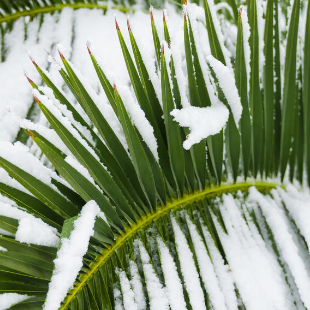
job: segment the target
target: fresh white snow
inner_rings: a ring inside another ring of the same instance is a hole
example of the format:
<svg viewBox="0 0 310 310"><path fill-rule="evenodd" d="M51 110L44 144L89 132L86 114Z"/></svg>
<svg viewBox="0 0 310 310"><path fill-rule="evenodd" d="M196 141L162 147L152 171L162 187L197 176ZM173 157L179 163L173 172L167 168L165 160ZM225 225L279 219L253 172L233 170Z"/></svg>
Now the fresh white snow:
<svg viewBox="0 0 310 310"><path fill-rule="evenodd" d="M132 275L132 279L130 281L135 297L135 300L137 304L139 310L142 310L146 308L146 304L144 296L142 284L141 279L139 275L137 266L135 262L131 260L130 263L130 270Z"/></svg>
<svg viewBox="0 0 310 310"><path fill-rule="evenodd" d="M119 274L120 281L123 299L124 306L126 310L137 310L139 309L137 304L135 300L135 295L131 287L130 282L127 277L124 271L120 271Z"/></svg>
<svg viewBox="0 0 310 310"><path fill-rule="evenodd" d="M96 217L101 213L98 205L93 201L89 201L82 209L80 216L74 223L74 228L69 238L65 238L61 240L61 247L57 253L57 257L54 261L55 268L51 280L49 284L49 288L44 306L44 310L57 310L65 297L68 291L73 284L79 272L83 265L83 256L86 254L90 237L95 233L93 229Z"/></svg>
<svg viewBox="0 0 310 310"><path fill-rule="evenodd" d="M206 138L211 135L218 133L225 125L228 120L229 112L223 103L218 102L210 107L201 108L192 106L186 107L180 110L176 109L171 112L171 114L181 127L187 127L190 129L190 133L187 138L183 143L183 147L188 150L195 144Z"/></svg>
<svg viewBox="0 0 310 310"><path fill-rule="evenodd" d="M214 308L218 310L225 310L226 308L225 303L225 299L223 293L220 288L218 279L211 261L209 256L206 252L206 248L195 226L191 221L187 214L186 218L190 233L194 246L197 257L201 275L203 281L206 289L208 291L209 297Z"/></svg>
<svg viewBox="0 0 310 310"><path fill-rule="evenodd" d="M189 299L193 310L201 310L206 309L205 305L205 301L202 289L200 285L199 276L196 268L194 263L193 256L192 252L191 252L186 239L176 220L172 216L172 221L175 238L177 249L181 267L182 273L184 277L184 284L187 290L189 295Z"/></svg>
<svg viewBox="0 0 310 310"><path fill-rule="evenodd" d="M16 293L3 293L5 294L0 294L0 310L4 310L8 309L12 306L31 297L32 296L18 294Z"/></svg>
<svg viewBox="0 0 310 310"><path fill-rule="evenodd" d="M59 237L58 237L56 228L54 228L45 223L40 219L32 217L23 217L19 222L18 228L15 237L16 240L23 243L41 245L49 246L53 247L57 247L59 242Z"/></svg>
<svg viewBox="0 0 310 310"><path fill-rule="evenodd" d="M165 290L161 284L150 261L150 258L146 250L141 241L139 241L138 244L140 252L143 265L143 269L147 288L148 295L150 300L150 309L153 310L161 309L164 310L169 310L169 301Z"/></svg>
<svg viewBox="0 0 310 310"><path fill-rule="evenodd" d="M239 95L236 86L234 77L229 68L223 64L218 60L211 55L207 57L210 65L214 71L218 80L220 88L221 88L224 94L231 109L236 125L238 126L241 117L242 111L242 107Z"/></svg>
<svg viewBox="0 0 310 310"><path fill-rule="evenodd" d="M170 306L172 310L187 310L182 289L182 284L178 274L176 266L172 256L169 252L169 250L160 237L158 237L157 240L160 252L162 269L165 276L165 283L169 300Z"/></svg>
<svg viewBox="0 0 310 310"><path fill-rule="evenodd" d="M193 255L182 230L173 216L172 222L178 253L171 253L162 239L158 236L157 241L165 283L161 283L153 267L149 255L141 242L136 243L141 255L151 309L186 310L182 286L173 255L179 256L184 281L193 309L205 310L205 299L199 282L204 284L213 309L236 309L239 303L234 290L236 286L247 309L293 309L295 300L297 308L310 307L310 281L309 252L298 234L302 235L309 248L310 244L310 193L301 193L289 185L285 190L280 188L271 192L271 196L264 196L253 187L247 200L241 194L235 199L230 195L225 195L219 205L229 235L224 233L214 214L212 214L229 264L225 263L209 231L201 220L203 237L197 230L187 215L186 220L197 258L198 268L193 261ZM19 143L12 144L4 141L13 141L20 127L37 131L53 143L67 155L66 161L94 183L87 170L77 162L53 130L46 128L47 122L41 113L36 124L23 120L32 102L30 87L22 73L23 67L38 85L42 81L28 58L26 49L31 49L31 55L42 68L47 68L49 59L52 64L47 74L60 89L63 84L58 71L62 65L55 48L51 52L52 44L59 43L58 48L81 72L73 68L121 141L126 146L121 126L106 99L88 55L85 44L88 39L92 42L92 49L111 83L115 83L133 122L157 160L157 143L151 127L135 98L120 47L114 25L114 10L109 10L103 18L101 10L79 10L65 9L60 13L56 12L53 16L47 15L40 28L39 20L19 19L14 25L12 32L3 38L7 51L5 62L0 63L0 155L22 168L45 183L51 186L51 178L58 178L54 172L43 165L33 154L39 149L34 145L30 145L30 150ZM189 3L186 8L191 19L198 55L212 104L209 108L191 107L188 100L186 70L184 55L183 16L167 5L166 18L171 36L171 48L164 42L167 65L173 55L183 109L170 112L181 127L189 127L190 133L182 146L187 149L209 136L218 133L226 124L229 114L227 107L218 101L214 82L206 62L206 58L214 71L232 112L237 126L240 119L242 108L231 69L230 54L233 48L226 49L220 24L215 12L227 4L217 4L208 1L227 66L212 57L207 41L204 12L202 8ZM55 262L55 268L44 309L48 310L57 309L78 275L93 229L95 217L105 217L94 202L89 202L84 207L79 218L75 222L71 237L63 240ZM15 239L21 242L58 247L59 238L55 229L16 207L7 197L0 197L0 215L9 216L20 221ZM155 67L155 56L152 39L149 16L138 10L130 17L130 23L138 45L143 46L142 55L158 98L161 103L160 79ZM119 271L120 287L115 287L116 309L143 310L146 306L141 280L136 263L132 260L129 267L133 278L129 279L124 271ZM81 138L70 122L94 145L94 141L88 131L73 120L72 113L57 101L49 88L40 87L46 96L33 92L88 150L98 159L92 149ZM259 46L260 54L260 75L263 67L264 1L256 0L258 10ZM250 75L249 29L246 8L241 13L247 74ZM12 293L0 294L0 310L30 297ZM162 10L154 10L153 12L160 39L163 41ZM29 193L1 169L0 181ZM124 39L129 43L125 14L117 12ZM90 122L84 111L76 105L73 95L64 87L63 92L86 121ZM279 258L273 250L266 224L271 228L279 253ZM259 232L250 212L255 213L260 228ZM47 59L42 46L52 53ZM24 21L28 25L27 36L24 36ZM285 26L285 21L280 14L281 27ZM287 14L290 20L291 11L290 7ZM286 41L281 46L281 52L285 47ZM208 251L203 241L204 237L207 243ZM233 37L229 46L234 46ZM6 251L5 247L0 247L0 251ZM55 19L59 19L56 27Z"/></svg>
<svg viewBox="0 0 310 310"><path fill-rule="evenodd" d="M289 266L299 291L302 300L305 306L308 308L310 307L310 298L309 294L310 288L310 280L305 261L300 256L299 250L288 227L285 219L285 215L281 209L277 207L274 201L266 198L253 187L250 190L250 199L258 203L261 208L263 213L265 216L268 223L272 229L277 244L285 260Z"/></svg>

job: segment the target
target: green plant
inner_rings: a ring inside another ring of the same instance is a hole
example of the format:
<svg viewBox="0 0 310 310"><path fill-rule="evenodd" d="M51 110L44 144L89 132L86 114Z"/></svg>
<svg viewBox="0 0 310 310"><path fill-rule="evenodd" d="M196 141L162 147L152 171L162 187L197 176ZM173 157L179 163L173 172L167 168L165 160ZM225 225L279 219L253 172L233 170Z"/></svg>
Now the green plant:
<svg viewBox="0 0 310 310"><path fill-rule="evenodd" d="M66 296L59 309L170 309L191 309L237 307L256 308L246 295L241 280L230 281L231 297L217 295L216 281L208 282L204 266L216 266L221 261L223 270L231 264L235 268L234 260L230 253L228 236L233 232L235 223L239 223L239 233L253 235L257 243L264 241L277 269L283 271L283 283L291 299L288 303L279 299L277 305L302 309L310 306L304 290L310 278L307 270L301 276L287 252L271 211L287 226L288 235L292 234L304 261L295 260L303 269L308 259L308 237L291 207L292 201L284 191L279 190L280 196L273 190L281 185L289 166L289 180L309 181L310 158L309 147L310 59L305 56L310 54L310 7L298 0L294 1L288 27L279 29L279 4L286 6L284 1L267 0L263 41L259 30L257 1L248 1L247 14L240 8L238 20L238 31L235 54L230 60L225 52L212 5L204 0L205 22L210 50L213 57L204 58L195 34L197 22L191 12L192 6L184 14L184 45L187 73L189 103L199 111L210 111L214 105L223 103L228 110L226 127L199 139L187 150L182 147L183 140L192 142L194 131L179 126L170 113L175 109L183 109L184 97L177 71L177 60L171 51L169 30L164 17L164 34L166 43L161 45L151 10L151 22L156 60L156 70L160 77L162 98L158 98L129 23L128 28L133 60L117 23L116 29L136 99L153 129L157 144L157 155L130 107L121 85L112 85L88 45L88 51L102 87L121 126L126 145L112 129L103 109L90 89L60 50L63 67L59 71L65 83L84 112L79 113L75 103L71 103L33 59L32 61L48 88L40 88L29 78L35 101L48 119L52 132L27 121L22 126L56 170L58 175L48 172L49 181L41 179L34 173L30 157L29 166L19 167L12 155L20 146L1 145L13 151L1 150L0 165L30 192L24 192L14 182L0 183L0 192L21 208L41 219L60 233L59 250L73 232L79 230L74 226L85 203L93 200L104 214L94 218L94 232L89 241L87 252L83 257L83 265L72 288ZM0 253L0 288L2 292L19 292L31 296L10 309L42 309L57 256L56 248L32 244L28 246L15 240L14 236L18 228L18 220L5 216L0 216L0 228L14 234L0 237L0 246L8 250ZM227 75L234 73L235 84L228 91L221 72ZM172 286L178 289L179 302L169 299L173 291ZM139 290L136 282L140 283L141 299L131 292ZM242 116L238 119L238 97L239 93ZM300 10L307 21L300 26ZM280 46L286 46L285 55L280 54ZM172 285L169 281L176 275L179 279ZM251 30L247 33L246 16ZM281 56L286 61L281 69ZM245 43L249 34L249 48ZM276 204L280 211L273 211Z"/></svg>

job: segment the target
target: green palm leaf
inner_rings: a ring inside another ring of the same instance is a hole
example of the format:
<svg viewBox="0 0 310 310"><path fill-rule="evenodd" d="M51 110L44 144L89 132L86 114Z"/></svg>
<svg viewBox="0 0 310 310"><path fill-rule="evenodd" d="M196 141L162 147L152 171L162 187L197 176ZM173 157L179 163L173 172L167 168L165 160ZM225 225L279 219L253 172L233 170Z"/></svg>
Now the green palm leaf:
<svg viewBox="0 0 310 310"><path fill-rule="evenodd" d="M0 296L19 296L9 309L148 309L274 309L306 309L310 307L309 294L310 285L309 264L309 194L299 192L291 185L284 187L284 181L306 186L305 176L309 179L308 115L309 111L309 38L310 8L295 0L286 26L278 22L280 16L287 19L286 1L270 0L266 1L266 15L262 17L260 1L251 1L237 13L237 1L229 1L232 11L231 17L225 10L217 14L214 2L204 0L205 23L201 24L200 7L187 3L180 27L184 24L181 50L170 27L168 15L164 13L163 29L159 30L151 8L150 42L154 45L152 60L156 77L148 69L148 59L139 44L138 32L133 32L128 22L129 37L123 36L116 22L116 31L127 70L129 87L111 79L105 67L87 46L100 91L96 94L69 60L60 52L62 64L58 71L66 88L64 92L52 76L31 59L46 87L40 87L28 76L36 103L46 117L48 128L31 121L22 121L21 126L30 139L23 138L32 150L38 146L41 162L19 145L1 142L0 157L1 174L0 195ZM20 1L8 6L7 1L0 1L0 21L45 10L57 10L72 4L68 2L36 2ZM49 226L59 244L54 247L41 245L29 226L23 231L22 218L30 214ZM224 22L237 31L233 49L230 45ZM74 3L76 7L99 7L103 4L82 1ZM240 101L243 108L240 120L236 116L235 101ZM102 97L110 104L110 114L105 112ZM285 82L281 90L281 76ZM286 63L281 67L282 57ZM189 150L182 147L190 144ZM222 20L221 29L218 14Z"/></svg>

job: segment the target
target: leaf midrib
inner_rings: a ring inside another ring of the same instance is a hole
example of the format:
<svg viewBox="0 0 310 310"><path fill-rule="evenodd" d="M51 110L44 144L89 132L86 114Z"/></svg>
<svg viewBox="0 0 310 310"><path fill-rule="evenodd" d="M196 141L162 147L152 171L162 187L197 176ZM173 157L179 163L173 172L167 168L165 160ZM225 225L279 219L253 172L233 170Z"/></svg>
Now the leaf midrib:
<svg viewBox="0 0 310 310"><path fill-rule="evenodd" d="M24 16L32 16L43 13L51 13L55 11L60 11L65 8L68 7L74 9L86 8L91 9L101 9L105 11L108 9L108 5L104 5L88 3L76 3L74 4L66 4L51 6L43 7L27 10L25 9L21 11L6 15L7 16L0 17L0 23L12 21ZM116 9L122 12L125 12L134 11L133 9L117 5L110 8L111 9Z"/></svg>
<svg viewBox="0 0 310 310"><path fill-rule="evenodd" d="M67 296L63 304L58 310L63 310L67 308L72 300L97 270L102 266L112 253L124 244L127 240L135 235L139 230L148 225L153 221L165 215L171 211L194 202L199 201L208 196L211 197L215 195L219 195L230 192L245 191L254 185L259 190L264 190L269 191L278 187L283 187L283 185L266 182L254 182L247 182L231 184L223 184L220 186L207 188L203 191L197 191L188 195L184 195L181 199L176 199L162 207L158 207L156 212L150 213L146 216L141 218L136 224L126 228L126 232L117 238L113 246L107 249L105 249L95 258L94 262L90 265L90 269L84 274L82 276L78 284Z"/></svg>

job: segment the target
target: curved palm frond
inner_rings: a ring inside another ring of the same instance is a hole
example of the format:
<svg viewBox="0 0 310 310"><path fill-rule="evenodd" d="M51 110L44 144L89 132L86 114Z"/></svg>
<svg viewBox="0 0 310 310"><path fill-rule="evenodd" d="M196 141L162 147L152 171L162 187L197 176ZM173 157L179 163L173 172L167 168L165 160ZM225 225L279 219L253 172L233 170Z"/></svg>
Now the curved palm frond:
<svg viewBox="0 0 310 310"><path fill-rule="evenodd" d="M248 1L248 6L239 10L236 53L231 57L226 49L213 4L204 0L206 38L198 38L199 8L189 3L184 10L184 67L178 49L170 39L169 25L164 14L164 41L161 45L152 10L151 19L156 74L161 80L158 88L128 21L129 40L125 40L117 22L116 29L131 83L130 88L108 79L100 62L88 46L90 58L109 104L102 102L102 93L96 94L59 47L62 65L54 63L74 100L70 101L68 95L55 85L47 72L41 69L35 59L31 59L47 87L39 87L28 76L36 103L50 124L51 129L26 121L21 124L28 135L39 147L58 173L46 167L19 144L1 143L0 164L15 181L4 175L5 182L0 183L0 191L10 203L30 213L54 236L43 245L19 243L22 224L7 213L0 216L0 227L5 233L0 239L1 292L15 292L32 296L15 304L11 309L41 309L44 302L47 309L165 309L268 309L276 305L281 309L309 309L309 235L307 230L308 194L298 194L294 188L281 189L282 180L309 182L308 120L309 84L309 43L310 6L302 6L300 0L294 0L287 28L278 28L279 5L277 0L267 0L266 19L262 19L258 2ZM280 46L286 46L285 55L280 54ZM206 55L201 42L211 51ZM244 268L250 268L253 274L245 274ZM68 270L72 271L68 277L63 276ZM264 33L260 30L264 21ZM281 68L281 56L285 67Z"/></svg>

